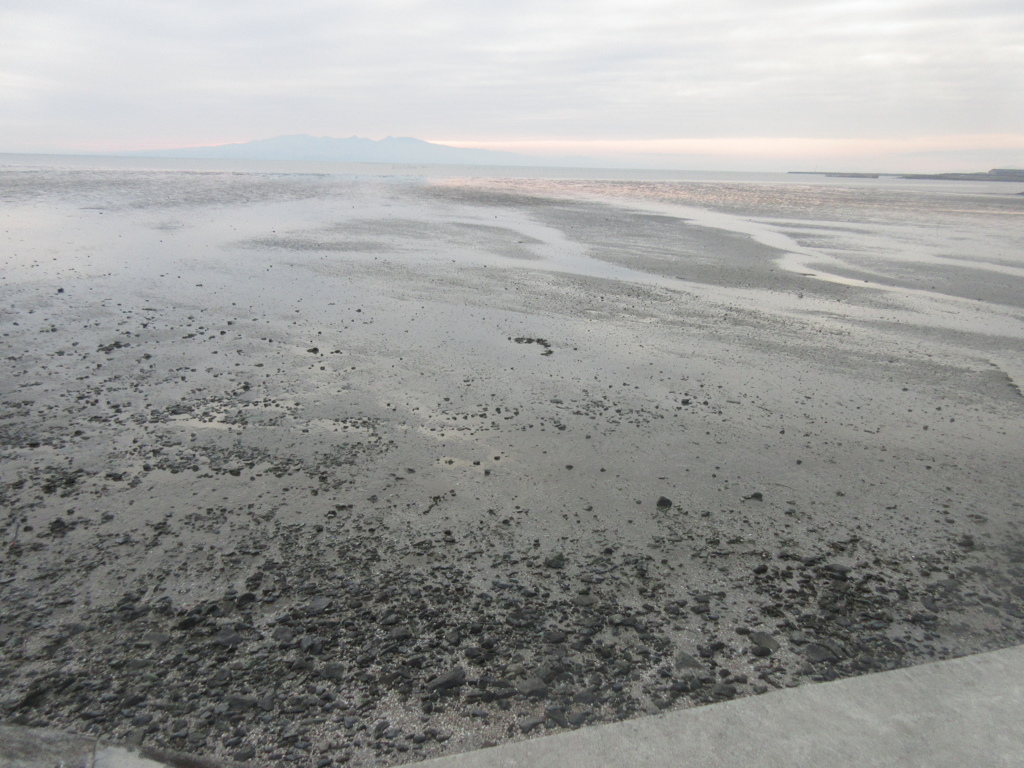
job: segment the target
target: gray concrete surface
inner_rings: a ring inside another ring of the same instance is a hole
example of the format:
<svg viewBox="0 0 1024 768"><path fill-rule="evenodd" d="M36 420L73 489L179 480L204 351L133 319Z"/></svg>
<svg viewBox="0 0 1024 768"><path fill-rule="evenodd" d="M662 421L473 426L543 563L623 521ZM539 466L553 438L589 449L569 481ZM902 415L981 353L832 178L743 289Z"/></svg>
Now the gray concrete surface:
<svg viewBox="0 0 1024 768"><path fill-rule="evenodd" d="M862 677L780 691L771 694L581 730L425 762L417 768L563 768L603 766L622 768L641 766L687 768L994 768L1024 766L1024 646Z"/></svg>
<svg viewBox="0 0 1024 768"><path fill-rule="evenodd" d="M418 763L418 768L559 768L587 767L632 768L637 766L691 768L1024 768L1024 645L1013 648L895 671L780 691L766 695L559 734ZM137 751L51 730L0 725L0 768L220 768L233 764L144 749Z"/></svg>
<svg viewBox="0 0 1024 768"><path fill-rule="evenodd" d="M0 768L233 768L243 764L198 757L144 747L136 748L110 744L92 738L51 729L35 728L13 725L0 725Z"/></svg>
<svg viewBox="0 0 1024 768"><path fill-rule="evenodd" d="M96 743L93 739L64 733L56 730L27 728L19 726L0 725L0 768L92 768L96 750Z"/></svg>

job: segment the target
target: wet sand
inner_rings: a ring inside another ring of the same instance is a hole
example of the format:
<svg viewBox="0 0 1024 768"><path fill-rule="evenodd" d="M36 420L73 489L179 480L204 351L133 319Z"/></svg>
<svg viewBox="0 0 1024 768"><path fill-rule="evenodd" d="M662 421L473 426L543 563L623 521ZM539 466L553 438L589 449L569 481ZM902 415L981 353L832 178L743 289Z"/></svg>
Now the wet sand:
<svg viewBox="0 0 1024 768"><path fill-rule="evenodd" d="M972 279L968 298L912 303L914 286L831 281L786 266L786 250L647 204L602 201L570 190L493 182L273 174L38 169L5 170L2 191L0 492L4 554L0 568L0 717L9 722L56 726L195 753L293 765L395 764L529 736L1017 644L1024 640L1021 397L1008 364L1022 352L1017 308L964 310L963 300L1000 302L1007 278Z"/></svg>

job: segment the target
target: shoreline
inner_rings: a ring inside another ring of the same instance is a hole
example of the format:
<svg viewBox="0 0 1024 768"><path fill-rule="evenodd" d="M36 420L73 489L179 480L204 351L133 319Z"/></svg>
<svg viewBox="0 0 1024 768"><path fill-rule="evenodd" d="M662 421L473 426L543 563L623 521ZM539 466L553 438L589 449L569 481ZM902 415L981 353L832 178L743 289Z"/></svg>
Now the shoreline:
<svg viewBox="0 0 1024 768"><path fill-rule="evenodd" d="M833 285L774 271L778 252L743 237L605 203L465 184L434 185L375 179L111 174L86 177L52 171L3 179L11 211L4 223L2 493L5 508L0 720L68 728L174 749L281 765L397 764L534 735L1012 645L1024 639L1024 596L1020 595L1020 392L987 359L1011 341L963 338L941 327L897 328L855 319L880 299L871 289ZM624 268L656 276L649 285L613 279Z"/></svg>

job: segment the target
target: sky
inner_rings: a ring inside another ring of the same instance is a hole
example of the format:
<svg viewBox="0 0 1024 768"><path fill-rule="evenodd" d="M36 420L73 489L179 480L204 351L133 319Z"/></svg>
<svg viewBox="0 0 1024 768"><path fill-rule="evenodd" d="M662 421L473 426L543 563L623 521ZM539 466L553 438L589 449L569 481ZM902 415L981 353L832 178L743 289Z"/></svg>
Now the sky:
<svg viewBox="0 0 1024 768"><path fill-rule="evenodd" d="M409 136L445 144L509 150L532 155L578 155L652 167L704 170L814 170L938 172L1024 166L1024 2L1018 0L445 0L0 0L0 152L93 152L217 145L298 133L326 136Z"/></svg>

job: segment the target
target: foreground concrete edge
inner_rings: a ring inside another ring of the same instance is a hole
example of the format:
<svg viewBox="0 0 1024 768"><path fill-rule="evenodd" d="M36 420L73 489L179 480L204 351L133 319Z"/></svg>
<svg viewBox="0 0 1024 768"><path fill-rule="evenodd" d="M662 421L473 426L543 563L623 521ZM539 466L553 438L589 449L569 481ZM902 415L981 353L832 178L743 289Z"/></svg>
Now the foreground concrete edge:
<svg viewBox="0 0 1024 768"><path fill-rule="evenodd" d="M246 768L246 764L223 761L146 747L136 748L115 745L84 736L66 733L58 730L9 725L0 725L0 768Z"/></svg>
<svg viewBox="0 0 1024 768"><path fill-rule="evenodd" d="M640 766L693 768L942 768L1024 766L1024 645L1014 648L878 674L775 692L770 694L581 730L423 762L417 768L579 768Z"/></svg>
<svg viewBox="0 0 1024 768"><path fill-rule="evenodd" d="M1013 648L862 677L780 691L770 694L545 737L418 763L416 768L574 768L647 766L685 768L889 768L961 768L971 766L1024 768L1024 645ZM53 730L0 725L0 768L225 768L243 765L147 748L135 750Z"/></svg>

